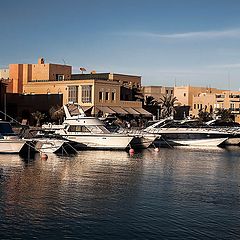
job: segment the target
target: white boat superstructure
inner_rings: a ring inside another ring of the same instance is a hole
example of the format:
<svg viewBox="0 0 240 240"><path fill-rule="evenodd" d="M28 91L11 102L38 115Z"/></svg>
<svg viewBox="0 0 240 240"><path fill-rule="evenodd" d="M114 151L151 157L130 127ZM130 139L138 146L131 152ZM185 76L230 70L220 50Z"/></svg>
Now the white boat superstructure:
<svg viewBox="0 0 240 240"><path fill-rule="evenodd" d="M126 149L129 145L133 138L133 137L125 134L115 133L110 132L104 125L104 123L95 117L87 117L81 107L77 104L68 104L64 105L64 109L66 117L66 119L61 127L57 130L55 125L50 126L44 125L43 128L48 130L52 129L56 129L55 134L57 134L71 141L79 143L78 147L82 148L101 149Z"/></svg>
<svg viewBox="0 0 240 240"><path fill-rule="evenodd" d="M5 121L0 121L0 153L19 153L27 141L19 138L13 131L10 123Z"/></svg>

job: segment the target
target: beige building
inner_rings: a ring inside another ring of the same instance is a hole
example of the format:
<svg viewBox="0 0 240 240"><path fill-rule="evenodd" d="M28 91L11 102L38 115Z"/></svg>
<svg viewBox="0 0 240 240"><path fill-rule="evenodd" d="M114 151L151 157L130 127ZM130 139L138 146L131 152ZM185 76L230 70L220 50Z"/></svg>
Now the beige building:
<svg viewBox="0 0 240 240"><path fill-rule="evenodd" d="M13 92L18 92L26 94L50 94L61 94L63 97L63 103L65 104L69 102L77 102L86 110L91 109L93 115L100 113L104 115L115 114L115 113L124 115L129 114L136 115L144 115L151 116L151 114L144 110L140 101L133 101L130 90L134 87L139 88L141 87L141 76L135 76L122 74L108 73L97 73L93 72L89 74L71 74L71 66L52 64L46 64L43 59L39 59L38 64L10 64L10 74L13 80L12 88Z"/></svg>
<svg viewBox="0 0 240 240"><path fill-rule="evenodd" d="M197 96L202 93L221 93L222 90L219 90L215 88L199 87L189 86L189 85L187 86L175 86L174 89L174 95L177 99L178 106L179 105L184 106L190 106L190 111L192 110L193 104L193 96Z"/></svg>
<svg viewBox="0 0 240 240"><path fill-rule="evenodd" d="M163 95L174 95L174 88L172 87L156 86L143 86L142 89L143 95L145 100L147 98L145 97L151 96L156 100L158 101Z"/></svg>
<svg viewBox="0 0 240 240"><path fill-rule="evenodd" d="M45 63L43 58L39 58L37 64L10 64L9 67L9 78L13 81L9 85L7 91L13 93L22 93L23 91L23 86L27 84L32 80L37 81L41 81L56 80L56 81L60 80L69 79L71 78L72 68L71 66L62 65L49 63Z"/></svg>
<svg viewBox="0 0 240 240"><path fill-rule="evenodd" d="M192 110L193 115L197 116L200 109L204 109L209 112L213 111L220 108L225 109L230 109L232 113L235 117L235 122L240 122L240 91L236 91L222 90L221 93L211 93L209 94L203 93L198 96L194 96L193 101L193 112Z"/></svg>
<svg viewBox="0 0 240 240"><path fill-rule="evenodd" d="M196 87L190 86L184 86L180 87L174 87L174 95L178 100L178 105L183 105L190 106L190 115L197 117L200 110L204 110L210 112L214 112L217 108L231 109L231 110L235 117L235 121L240 122L240 91L234 91L224 90L213 88Z"/></svg>
<svg viewBox="0 0 240 240"><path fill-rule="evenodd" d="M147 115L151 115L142 108L142 103L139 101L125 101L120 99L120 93L121 83L117 81L110 81L102 80L91 79L87 80L75 80L53 81L32 81L27 83L29 84L24 85L24 94L63 94L63 103L65 104L69 102L77 102L86 110L92 108L92 114L96 115L99 111L103 113L103 115L115 114L116 113L125 115L128 114L141 115L139 114Z"/></svg>
<svg viewBox="0 0 240 240"><path fill-rule="evenodd" d="M216 107L216 94L214 93L200 93L197 95L193 96L193 101L191 110L191 114L194 116L198 116L198 114L200 110L204 110L209 112L213 112Z"/></svg>

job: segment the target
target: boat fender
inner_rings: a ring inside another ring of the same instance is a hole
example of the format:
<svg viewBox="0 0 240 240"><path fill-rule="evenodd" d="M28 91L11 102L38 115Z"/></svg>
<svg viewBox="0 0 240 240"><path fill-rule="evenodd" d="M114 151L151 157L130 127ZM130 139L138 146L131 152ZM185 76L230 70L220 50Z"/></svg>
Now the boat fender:
<svg viewBox="0 0 240 240"><path fill-rule="evenodd" d="M48 155L43 153L42 155L41 153L41 159L43 160L47 160L48 159Z"/></svg>
<svg viewBox="0 0 240 240"><path fill-rule="evenodd" d="M132 155L135 153L134 149L132 148L129 149L129 154Z"/></svg>

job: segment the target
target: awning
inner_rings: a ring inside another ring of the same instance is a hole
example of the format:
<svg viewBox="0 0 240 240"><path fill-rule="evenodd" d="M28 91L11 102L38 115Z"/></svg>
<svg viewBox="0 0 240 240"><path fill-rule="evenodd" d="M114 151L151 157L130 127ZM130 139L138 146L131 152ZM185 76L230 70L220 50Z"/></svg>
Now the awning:
<svg viewBox="0 0 240 240"><path fill-rule="evenodd" d="M93 106L82 106L82 108L84 111L85 112L91 109Z"/></svg>
<svg viewBox="0 0 240 240"><path fill-rule="evenodd" d="M152 114L144 109L142 108L134 108L134 110L135 110L141 114L141 115L152 116Z"/></svg>
<svg viewBox="0 0 240 240"><path fill-rule="evenodd" d="M110 107L102 106L97 106L96 108L102 112L105 113L111 114L115 114L116 112L109 108Z"/></svg>
<svg viewBox="0 0 240 240"><path fill-rule="evenodd" d="M120 107L114 107L116 106L112 107L111 105L111 109L117 113L120 114L124 114L122 115L130 114L122 108Z"/></svg>
<svg viewBox="0 0 240 240"><path fill-rule="evenodd" d="M78 105L74 104L68 104L67 107L70 114L72 116L80 115L81 113L79 110Z"/></svg>
<svg viewBox="0 0 240 240"><path fill-rule="evenodd" d="M93 106L82 106L82 108L85 114L89 115L93 114L92 113Z"/></svg>
<svg viewBox="0 0 240 240"><path fill-rule="evenodd" d="M125 110L130 114L135 115L139 115L141 114L132 108L130 107L125 107L124 110Z"/></svg>

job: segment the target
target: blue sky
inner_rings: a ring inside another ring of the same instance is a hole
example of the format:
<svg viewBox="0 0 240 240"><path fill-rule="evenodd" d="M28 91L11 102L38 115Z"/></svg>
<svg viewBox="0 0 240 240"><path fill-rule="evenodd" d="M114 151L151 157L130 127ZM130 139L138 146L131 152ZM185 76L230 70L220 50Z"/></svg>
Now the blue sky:
<svg viewBox="0 0 240 240"><path fill-rule="evenodd" d="M0 10L1 14L0 29L0 68L6 67L11 63L36 63L38 57L44 57L48 62L72 65L75 73L79 72L79 67L85 67L88 71L111 72L141 75L143 85L164 85L168 86L179 85L211 86L226 89L230 88L236 90L240 88L240 0L234 0L89 0L11 0L1 1Z"/></svg>

